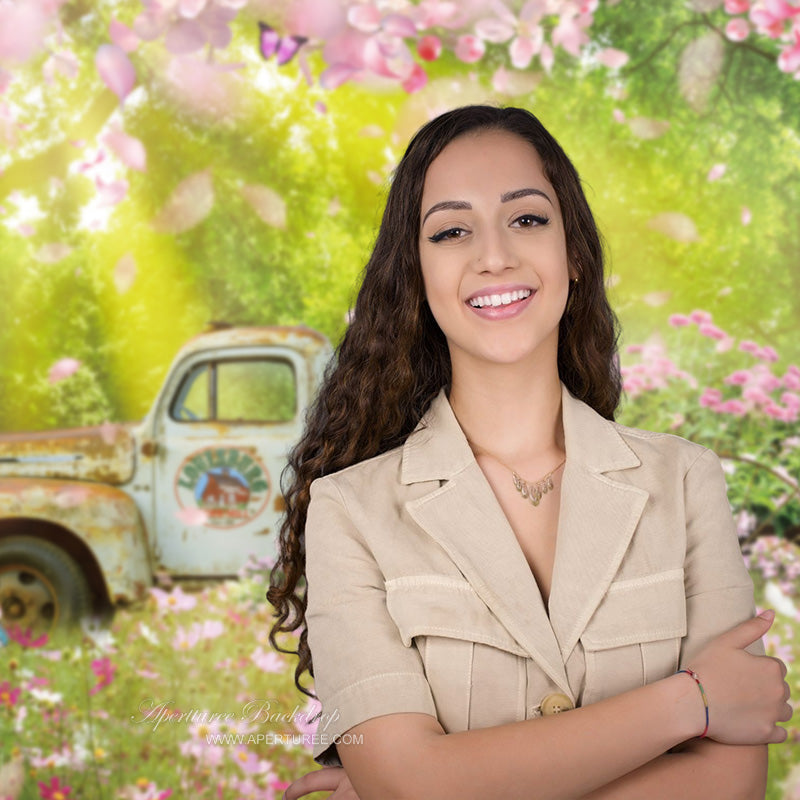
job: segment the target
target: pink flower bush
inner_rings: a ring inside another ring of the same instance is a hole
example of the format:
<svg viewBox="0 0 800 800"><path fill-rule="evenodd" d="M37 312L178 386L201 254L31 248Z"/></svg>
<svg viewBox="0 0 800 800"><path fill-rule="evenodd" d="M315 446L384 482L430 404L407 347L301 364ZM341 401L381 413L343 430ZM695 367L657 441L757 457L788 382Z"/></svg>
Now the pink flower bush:
<svg viewBox="0 0 800 800"><path fill-rule="evenodd" d="M158 610L162 612L175 612L188 611L194 608L197 604L197 600L194 596L184 593L180 587L175 587L170 593L158 588L150 588L150 595L156 600Z"/></svg>

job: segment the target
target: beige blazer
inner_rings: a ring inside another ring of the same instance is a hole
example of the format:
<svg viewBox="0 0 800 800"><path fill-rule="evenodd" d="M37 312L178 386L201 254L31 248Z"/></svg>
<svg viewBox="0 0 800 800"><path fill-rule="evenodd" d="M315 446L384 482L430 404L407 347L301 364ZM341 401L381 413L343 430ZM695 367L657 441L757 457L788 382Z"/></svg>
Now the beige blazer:
<svg viewBox="0 0 800 800"><path fill-rule="evenodd" d="M667 676L687 664L709 639L753 615L753 585L742 561L720 462L711 451L675 436L631 429L606 420L562 388L562 411L567 459L562 483L557 543L548 614L524 554L470 448L443 390L403 446L313 482L305 534L308 638L322 715L313 746L313 758L322 765L339 765L334 739L365 719L397 712L423 712L436 716L447 733L539 717L543 699L557 692L568 696L574 705L587 704Z"/></svg>

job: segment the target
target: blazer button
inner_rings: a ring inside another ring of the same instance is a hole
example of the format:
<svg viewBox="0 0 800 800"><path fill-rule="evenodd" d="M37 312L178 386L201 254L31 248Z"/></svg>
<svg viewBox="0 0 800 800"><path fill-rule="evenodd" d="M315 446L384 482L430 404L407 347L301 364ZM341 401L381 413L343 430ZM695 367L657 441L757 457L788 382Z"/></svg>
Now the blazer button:
<svg viewBox="0 0 800 800"><path fill-rule="evenodd" d="M541 712L543 716L549 716L573 709L574 705L571 699L563 693L555 693L545 696L541 703Z"/></svg>

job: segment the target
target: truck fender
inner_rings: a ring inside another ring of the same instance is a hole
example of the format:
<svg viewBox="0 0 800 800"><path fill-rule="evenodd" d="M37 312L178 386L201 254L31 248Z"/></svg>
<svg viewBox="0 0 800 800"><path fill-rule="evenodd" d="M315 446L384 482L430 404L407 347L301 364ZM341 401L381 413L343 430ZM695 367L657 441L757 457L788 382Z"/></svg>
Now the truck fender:
<svg viewBox="0 0 800 800"><path fill-rule="evenodd" d="M36 478L0 478L0 538L22 533L43 538L61 547L79 564L96 594L102 590L107 601L113 604L131 602L144 599L154 577L147 534L135 502L121 490L108 485L77 481Z"/></svg>

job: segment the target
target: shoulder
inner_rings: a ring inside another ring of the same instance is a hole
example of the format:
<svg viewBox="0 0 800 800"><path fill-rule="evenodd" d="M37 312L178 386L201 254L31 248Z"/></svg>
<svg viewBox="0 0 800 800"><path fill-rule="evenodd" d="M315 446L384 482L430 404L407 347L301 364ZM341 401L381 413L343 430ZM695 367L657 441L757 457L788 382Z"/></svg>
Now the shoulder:
<svg viewBox="0 0 800 800"><path fill-rule="evenodd" d="M310 487L311 500L322 495L335 495L343 504L347 505L347 498L360 497L366 492L399 483L402 464L403 445L314 480Z"/></svg>
<svg viewBox="0 0 800 800"><path fill-rule="evenodd" d="M702 445L674 434L644 430L623 425L617 422L610 422L615 431L639 458L643 465L671 465L685 474L697 466L699 467L705 464L719 465L719 459L713 451Z"/></svg>

